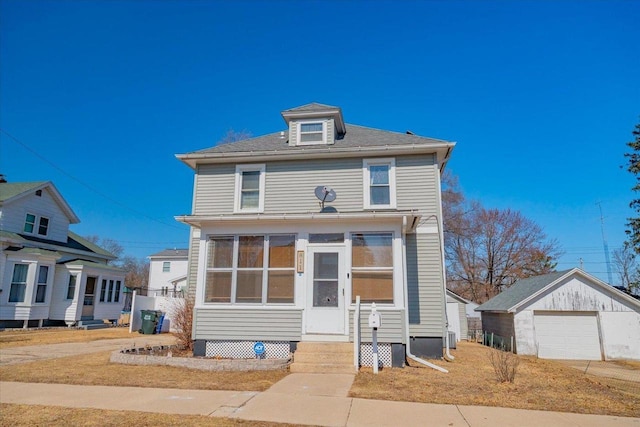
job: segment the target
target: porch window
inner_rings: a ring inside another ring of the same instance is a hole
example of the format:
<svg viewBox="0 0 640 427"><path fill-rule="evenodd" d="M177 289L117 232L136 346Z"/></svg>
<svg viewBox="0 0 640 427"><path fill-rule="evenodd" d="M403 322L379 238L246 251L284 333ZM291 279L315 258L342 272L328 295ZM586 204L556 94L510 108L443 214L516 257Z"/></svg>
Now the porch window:
<svg viewBox="0 0 640 427"><path fill-rule="evenodd" d="M254 304L277 303L293 303L293 296L295 273L295 235L275 235L269 236L260 235L256 236L211 236L209 242L204 301L222 303L249 303Z"/></svg>
<svg viewBox="0 0 640 427"><path fill-rule="evenodd" d="M102 284L100 292L100 302L105 302L106 293L108 281L106 279L102 279Z"/></svg>
<svg viewBox="0 0 640 427"><path fill-rule="evenodd" d="M27 278L28 268L28 264L15 264L14 266L8 301L15 303L24 302L25 298Z"/></svg>
<svg viewBox="0 0 640 427"><path fill-rule="evenodd" d="M352 302L355 302L356 296L360 295L362 303L393 303L393 252L392 245L393 233L353 233L352 238Z"/></svg>
<svg viewBox="0 0 640 427"><path fill-rule="evenodd" d="M384 159L365 159L363 168L364 178L364 200L365 208L369 209L380 208L396 208L395 195L395 159L391 158Z"/></svg>
<svg viewBox="0 0 640 427"><path fill-rule="evenodd" d="M71 275L69 278L68 287L67 292L66 299L70 300L74 298L75 294L77 275Z"/></svg>
<svg viewBox="0 0 640 427"><path fill-rule="evenodd" d="M116 281L115 284L116 282L114 297L114 302L119 302L120 297L121 285L121 281Z"/></svg>
<svg viewBox="0 0 640 427"><path fill-rule="evenodd" d="M235 212L262 212L264 208L265 174L265 164L257 165L236 165L236 181Z"/></svg>
<svg viewBox="0 0 640 427"><path fill-rule="evenodd" d="M40 266L39 268L37 285L35 301L37 303L44 303L46 296L46 290L48 279L49 266Z"/></svg>
<svg viewBox="0 0 640 427"><path fill-rule="evenodd" d="M114 286L114 280L109 280L109 285L107 293L107 302L112 302Z"/></svg>

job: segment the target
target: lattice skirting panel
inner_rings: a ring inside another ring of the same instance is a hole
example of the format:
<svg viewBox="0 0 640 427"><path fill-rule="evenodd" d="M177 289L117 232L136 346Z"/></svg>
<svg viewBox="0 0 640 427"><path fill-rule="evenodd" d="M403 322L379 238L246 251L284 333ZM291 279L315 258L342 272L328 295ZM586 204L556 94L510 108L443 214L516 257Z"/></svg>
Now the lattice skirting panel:
<svg viewBox="0 0 640 427"><path fill-rule="evenodd" d="M207 341L205 348L205 357L217 357L237 359L257 358L254 349L255 341ZM287 359L290 355L290 343L287 341L264 341L265 351L261 358L272 359Z"/></svg>
<svg viewBox="0 0 640 427"><path fill-rule="evenodd" d="M379 343L378 346L378 367L392 367L392 351L391 344ZM373 366L373 353L372 344L361 343L360 348L360 366Z"/></svg>

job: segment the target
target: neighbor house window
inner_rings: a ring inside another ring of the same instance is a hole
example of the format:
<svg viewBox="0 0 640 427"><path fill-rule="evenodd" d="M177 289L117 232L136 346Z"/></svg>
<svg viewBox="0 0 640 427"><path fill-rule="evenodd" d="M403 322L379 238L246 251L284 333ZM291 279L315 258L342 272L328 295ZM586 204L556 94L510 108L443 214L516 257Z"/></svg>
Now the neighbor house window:
<svg viewBox="0 0 640 427"><path fill-rule="evenodd" d="M49 267L47 266L39 266L37 285L36 292L35 303L44 303L46 296L46 291L48 279Z"/></svg>
<svg viewBox="0 0 640 427"><path fill-rule="evenodd" d="M45 236L47 235L49 224L49 219L45 217L40 217L38 230L38 234Z"/></svg>
<svg viewBox="0 0 640 427"><path fill-rule="evenodd" d="M26 214L26 216L24 228L24 232L29 233L33 233L34 231L36 220L36 216L32 214Z"/></svg>
<svg viewBox="0 0 640 427"><path fill-rule="evenodd" d="M205 293L204 298L205 302L240 303L262 304L267 303L294 303L295 259L295 235L273 235L267 236L259 235L257 236L214 236L209 239Z"/></svg>
<svg viewBox="0 0 640 427"><path fill-rule="evenodd" d="M299 145L324 143L326 141L325 124L324 122L304 122L299 124Z"/></svg>
<svg viewBox="0 0 640 427"><path fill-rule="evenodd" d="M236 165L236 181L235 212L262 212L264 208L265 174L265 165Z"/></svg>
<svg viewBox="0 0 640 427"><path fill-rule="evenodd" d="M364 185L364 202L365 208L371 209L380 208L396 208L395 193L395 158L388 159L365 159L363 163Z"/></svg>
<svg viewBox="0 0 640 427"><path fill-rule="evenodd" d="M108 282L106 279L102 279L102 284L100 292L100 302L104 302L105 301L107 286Z"/></svg>
<svg viewBox="0 0 640 427"><path fill-rule="evenodd" d="M14 266L11 284L10 286L9 297L8 302L24 302L25 298L27 278L28 268L28 264L15 264Z"/></svg>
<svg viewBox="0 0 640 427"><path fill-rule="evenodd" d="M162 272L170 272L170 262L163 262Z"/></svg>
<svg viewBox="0 0 640 427"><path fill-rule="evenodd" d="M356 301L356 296L360 295L362 303L393 303L393 252L392 245L393 233L353 233L352 238L352 302Z"/></svg>
<svg viewBox="0 0 640 427"><path fill-rule="evenodd" d="M67 292L66 299L73 299L75 295L76 284L77 280L77 276L72 274L69 278L68 287Z"/></svg>

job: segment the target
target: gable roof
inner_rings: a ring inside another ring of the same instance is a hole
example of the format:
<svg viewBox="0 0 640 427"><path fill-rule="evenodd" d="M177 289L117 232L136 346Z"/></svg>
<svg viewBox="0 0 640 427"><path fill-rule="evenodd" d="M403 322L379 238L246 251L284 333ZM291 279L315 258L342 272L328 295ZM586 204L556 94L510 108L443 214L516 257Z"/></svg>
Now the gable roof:
<svg viewBox="0 0 640 427"><path fill-rule="evenodd" d="M592 276L577 267L573 269L561 271L532 277L515 282L512 286L476 308L475 311L487 311L514 312L520 307L524 305L532 299L566 279L572 276L579 276L583 279L588 281L606 292L611 292L640 307L640 303L633 298Z"/></svg>
<svg viewBox="0 0 640 427"><path fill-rule="evenodd" d="M22 234L4 231L0 231L0 238L7 241L21 246L25 248L33 248L46 249L63 252L73 252L78 253L78 251L105 259L112 260L117 258L115 255L70 231L68 232L67 241L63 242Z"/></svg>
<svg viewBox="0 0 640 427"><path fill-rule="evenodd" d="M323 104L319 103L313 102L311 103L285 110L281 113L296 112L316 112L330 110L340 110L340 107Z"/></svg>
<svg viewBox="0 0 640 427"><path fill-rule="evenodd" d="M7 204L28 196L39 190L47 190L58 205L68 218L71 224L80 223L79 219L68 203L65 200L51 181L40 181L36 182L25 182L7 183L9 182L0 183L0 205Z"/></svg>
<svg viewBox="0 0 640 427"><path fill-rule="evenodd" d="M188 249L166 249L164 250L148 256L148 258L188 258Z"/></svg>

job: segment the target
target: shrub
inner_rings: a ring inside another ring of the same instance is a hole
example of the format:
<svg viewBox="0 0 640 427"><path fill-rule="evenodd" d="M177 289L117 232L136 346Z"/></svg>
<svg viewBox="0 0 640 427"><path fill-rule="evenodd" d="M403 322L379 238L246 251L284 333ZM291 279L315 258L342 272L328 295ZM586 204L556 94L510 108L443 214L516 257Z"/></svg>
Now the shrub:
<svg viewBox="0 0 640 427"><path fill-rule="evenodd" d="M520 361L518 356L508 351L497 350L492 348L488 353L488 358L494 370L498 382L506 382L513 383L515 378Z"/></svg>
<svg viewBox="0 0 640 427"><path fill-rule="evenodd" d="M193 350L192 330L193 322L193 301L186 298L174 299L174 301L171 310L172 321L175 328L175 335L177 340L177 344L183 349L191 351Z"/></svg>

